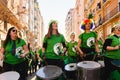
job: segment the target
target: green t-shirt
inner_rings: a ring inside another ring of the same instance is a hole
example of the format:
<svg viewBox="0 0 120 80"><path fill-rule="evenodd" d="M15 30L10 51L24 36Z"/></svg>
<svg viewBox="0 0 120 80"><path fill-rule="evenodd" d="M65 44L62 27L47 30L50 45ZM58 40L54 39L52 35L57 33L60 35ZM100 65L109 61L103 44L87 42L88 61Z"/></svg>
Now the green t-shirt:
<svg viewBox="0 0 120 80"><path fill-rule="evenodd" d="M63 57L61 56L56 54L54 50L54 49L57 44L65 42L65 39L63 35L61 33L59 36L53 35L52 34L50 38L47 38L46 35L43 42L47 44L47 47L45 53L46 58L51 59L61 59Z"/></svg>
<svg viewBox="0 0 120 80"><path fill-rule="evenodd" d="M97 38L97 34L96 33L91 31L92 32L88 33L85 32L79 35L79 39L81 39L82 43L81 41L81 46L79 47L86 48L95 48L95 39Z"/></svg>
<svg viewBox="0 0 120 80"><path fill-rule="evenodd" d="M120 49L116 50L108 51L107 50L105 51L106 55L104 56L114 59L120 59ZM114 36L110 36L109 38L108 36L108 39L112 39L112 42L110 46L116 47L114 46L120 45L120 38L118 38Z"/></svg>
<svg viewBox="0 0 120 80"><path fill-rule="evenodd" d="M18 42L18 38L15 42L16 46L16 51L15 55L12 55L12 49L13 41L11 39L6 46L5 51L5 55L4 53L5 57L5 62L11 64L17 64L22 62L25 61L25 58L20 58L19 55L23 53L23 46L27 43L22 39L21 38L19 44Z"/></svg>
<svg viewBox="0 0 120 80"><path fill-rule="evenodd" d="M71 40L67 45L68 51L68 55L71 56L76 56L77 43L76 41L72 42Z"/></svg>
<svg viewBox="0 0 120 80"><path fill-rule="evenodd" d="M40 57L42 57L43 56L42 51L42 47L41 50L40 48L38 52Z"/></svg>

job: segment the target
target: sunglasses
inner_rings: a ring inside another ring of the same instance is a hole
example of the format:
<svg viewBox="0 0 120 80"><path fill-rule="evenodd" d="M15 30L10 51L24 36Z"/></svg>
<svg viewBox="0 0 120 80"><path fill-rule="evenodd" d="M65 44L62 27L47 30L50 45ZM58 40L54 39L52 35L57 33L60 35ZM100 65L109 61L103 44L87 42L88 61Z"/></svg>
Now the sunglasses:
<svg viewBox="0 0 120 80"><path fill-rule="evenodd" d="M12 32L17 32L17 30L13 29Z"/></svg>

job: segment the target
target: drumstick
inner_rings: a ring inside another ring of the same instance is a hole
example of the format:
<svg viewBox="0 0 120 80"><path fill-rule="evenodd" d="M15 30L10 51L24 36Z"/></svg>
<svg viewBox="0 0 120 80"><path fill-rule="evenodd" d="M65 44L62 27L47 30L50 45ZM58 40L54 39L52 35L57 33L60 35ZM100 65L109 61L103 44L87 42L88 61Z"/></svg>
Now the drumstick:
<svg viewBox="0 0 120 80"><path fill-rule="evenodd" d="M94 54L92 61L94 61L96 57L96 54Z"/></svg>

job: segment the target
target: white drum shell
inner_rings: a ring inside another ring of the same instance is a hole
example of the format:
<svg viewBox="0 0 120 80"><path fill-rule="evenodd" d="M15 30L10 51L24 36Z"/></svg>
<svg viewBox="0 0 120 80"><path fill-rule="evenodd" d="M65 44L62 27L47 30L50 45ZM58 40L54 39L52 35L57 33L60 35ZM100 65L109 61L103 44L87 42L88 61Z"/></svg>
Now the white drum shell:
<svg viewBox="0 0 120 80"><path fill-rule="evenodd" d="M98 63L94 61L81 61L83 62L79 62L77 65L78 69L78 78L81 80L100 80L100 71L101 65Z"/></svg>

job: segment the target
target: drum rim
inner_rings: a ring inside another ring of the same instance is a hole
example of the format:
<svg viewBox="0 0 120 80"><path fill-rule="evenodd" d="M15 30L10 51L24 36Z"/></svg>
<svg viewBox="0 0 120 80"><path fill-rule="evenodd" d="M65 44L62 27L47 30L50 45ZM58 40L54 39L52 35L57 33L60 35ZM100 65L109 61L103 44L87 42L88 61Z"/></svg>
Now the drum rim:
<svg viewBox="0 0 120 80"><path fill-rule="evenodd" d="M54 79L60 76L61 75L62 75L63 72L61 68L57 66L53 65L48 65L41 67L36 73L37 77L39 77L41 79L51 79L49 80ZM59 68L60 71L60 75L54 76L56 77L44 77L37 74L39 70L45 68L46 67L54 67Z"/></svg>
<svg viewBox="0 0 120 80"><path fill-rule="evenodd" d="M114 61L120 61L120 60L113 60L111 61L112 65L113 65L117 67L120 67L120 64L119 66L114 63Z"/></svg>
<svg viewBox="0 0 120 80"><path fill-rule="evenodd" d="M93 62L98 64L99 66L100 67L91 68L87 68L79 66L79 63L85 62L83 61L82 61L77 63L77 67L80 68L90 70L94 70L102 68L101 67L101 66L98 62L94 61L84 61L87 62Z"/></svg>
<svg viewBox="0 0 120 80"><path fill-rule="evenodd" d="M6 71L8 72L1 73L0 76L2 76L8 74L14 73L18 75L19 76L15 78L18 79L20 78L20 74L16 71ZM11 77L12 77L12 76L11 75ZM6 77L5 76L5 78L6 78Z"/></svg>
<svg viewBox="0 0 120 80"><path fill-rule="evenodd" d="M66 71L73 71L77 70L77 64L75 63L70 63L66 65L65 66L64 68ZM70 69L70 67L68 65L73 65L75 69L72 69L71 67L72 70L68 70ZM66 69L67 65L69 68L69 69Z"/></svg>

